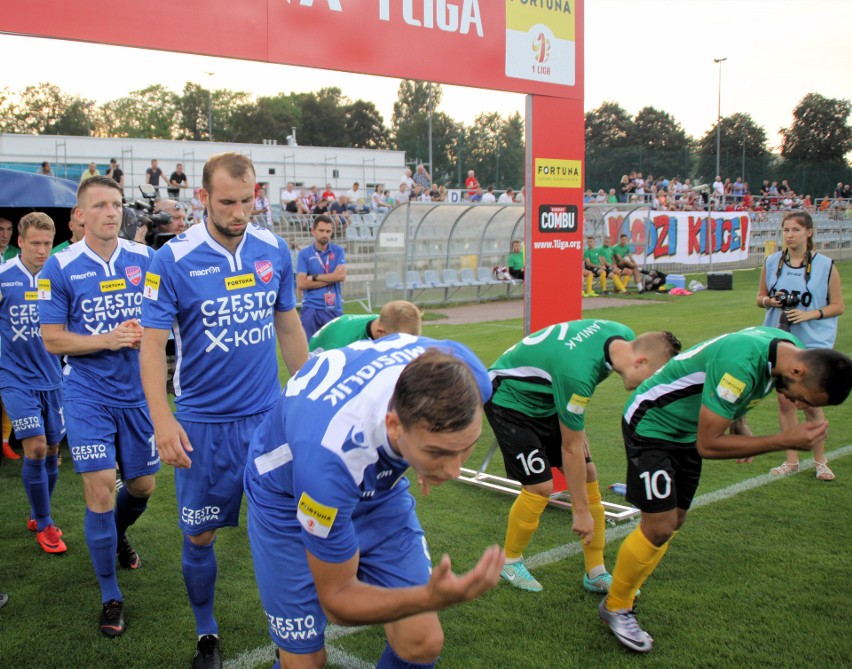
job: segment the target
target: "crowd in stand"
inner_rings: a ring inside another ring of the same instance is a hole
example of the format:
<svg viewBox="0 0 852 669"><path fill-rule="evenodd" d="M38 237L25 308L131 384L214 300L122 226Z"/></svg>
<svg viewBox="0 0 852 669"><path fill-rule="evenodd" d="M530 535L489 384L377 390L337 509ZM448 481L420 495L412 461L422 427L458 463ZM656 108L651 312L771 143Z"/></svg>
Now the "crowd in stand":
<svg viewBox="0 0 852 669"><path fill-rule="evenodd" d="M787 180L776 181L764 180L758 189L752 190L742 176L723 178L718 174L712 184L694 184L690 178L646 176L640 171L633 171L622 177L618 188L600 189L596 194L591 190L586 190L583 203L613 204L618 203L646 203L656 210L667 211L694 211L698 210L763 212L796 210L841 212L852 211L852 184L838 183L832 195L827 194L817 203L810 194L797 193Z"/></svg>

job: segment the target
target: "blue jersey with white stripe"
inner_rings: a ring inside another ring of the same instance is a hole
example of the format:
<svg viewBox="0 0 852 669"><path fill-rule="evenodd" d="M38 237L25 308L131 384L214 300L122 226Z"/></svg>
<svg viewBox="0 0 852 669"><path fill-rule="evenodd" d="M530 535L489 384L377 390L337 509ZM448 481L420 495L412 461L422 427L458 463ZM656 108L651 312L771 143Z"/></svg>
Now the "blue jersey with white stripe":
<svg viewBox="0 0 852 669"><path fill-rule="evenodd" d="M138 318L141 314L143 279L153 256L153 251L147 246L118 238L117 247L108 261L102 260L83 240L50 257L45 264L38 282L40 320L42 324L62 324L70 332L82 335L105 334L127 320ZM123 348L116 351L104 350L84 355L66 356L64 394L67 402L75 397L94 398L107 405L123 407L145 405L145 399L140 380L139 353L137 349Z"/></svg>
<svg viewBox="0 0 852 669"><path fill-rule="evenodd" d="M376 506L408 491L409 483L403 475L409 464L390 447L385 424L387 408L398 378L405 366L429 348L438 348L465 361L473 372L485 402L491 395L491 385L487 370L471 351L459 343L398 334L371 341L359 341L347 347L328 351L310 360L290 381L274 409L255 432L249 451L245 481L248 494L274 493L276 501L285 498L283 511L298 517L306 546L311 553L324 561L341 562L351 558L359 548L353 521L356 517L362 519Z"/></svg>
<svg viewBox="0 0 852 669"><path fill-rule="evenodd" d="M61 387L61 366L58 357L47 353L41 338L38 304L38 282L41 272L32 275L18 256L0 266L0 387L21 386L36 390L51 390Z"/></svg>
<svg viewBox="0 0 852 669"><path fill-rule="evenodd" d="M176 367L174 377L176 415L182 419L206 422L223 422L260 413L272 407L280 393L277 359L277 340L274 322L275 311L288 311L295 308L292 265L287 243L273 233L251 224L233 254L218 243L208 232L206 223L194 226L171 240L158 251L147 276L142 313L142 326L168 330L173 328L176 350Z"/></svg>

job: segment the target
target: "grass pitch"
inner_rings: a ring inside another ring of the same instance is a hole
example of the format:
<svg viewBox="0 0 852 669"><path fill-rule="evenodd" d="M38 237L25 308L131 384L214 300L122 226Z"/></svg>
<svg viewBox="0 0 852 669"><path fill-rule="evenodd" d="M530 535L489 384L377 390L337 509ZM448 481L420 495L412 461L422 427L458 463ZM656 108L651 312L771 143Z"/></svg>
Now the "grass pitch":
<svg viewBox="0 0 852 669"><path fill-rule="evenodd" d="M838 667L850 665L848 600L852 578L846 512L852 502L852 451L852 411L849 404L825 410L831 424L828 448L837 480L828 484L814 480L812 470L764 485L747 486L783 459L783 454L764 455L751 465L707 460L698 493L708 503L694 510L663 561L644 587L638 607L640 622L656 640L653 652L641 657L624 650L597 620L598 597L581 589L583 562L566 511L549 508L527 553L545 592L530 594L503 584L479 600L441 613L447 640L439 666L457 669L535 669L559 666L608 667ZM0 589L9 592L11 601L0 613L0 667L79 667L164 668L189 666L195 644L194 623L181 578L181 548L171 467L163 466L149 509L129 533L144 562L140 571L119 573L129 630L120 639L108 640L96 631L100 595L84 541L82 491L66 450L52 507L69 549L64 557L43 554L25 525L28 506L20 480L20 462L3 461L0 470ZM754 306L759 271L735 272L733 291L705 291L690 297L659 296L654 304L596 310L587 315L621 321L639 332L666 327L676 333L687 347L718 334L762 322L763 312ZM427 499L415 493L434 559L448 552L458 572L472 567L487 544L501 543L512 497L452 482L433 490ZM269 667L273 656L257 592L244 528L221 531L217 544L219 571L216 606L226 667ZM621 501L604 487L624 480L624 457L618 417L627 397L619 378L610 378L600 386L589 406L587 429L606 500ZM426 336L457 339L471 346L487 365L524 335L520 320L460 326L425 323ZM332 668L373 667L385 644L380 626L334 635ZM775 402L770 396L748 416L756 434L777 431ZM852 314L841 316L837 349L852 354ZM493 440L488 424L468 466L478 467ZM852 262L838 264L846 287L852 285ZM620 539L607 546L607 564L613 566ZM499 454L488 471L503 474Z"/></svg>

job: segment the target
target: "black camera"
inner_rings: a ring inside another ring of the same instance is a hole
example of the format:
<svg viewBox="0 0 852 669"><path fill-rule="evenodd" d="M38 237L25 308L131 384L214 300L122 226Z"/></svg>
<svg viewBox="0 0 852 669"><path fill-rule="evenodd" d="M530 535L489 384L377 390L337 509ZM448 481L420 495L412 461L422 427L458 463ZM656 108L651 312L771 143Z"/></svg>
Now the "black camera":
<svg viewBox="0 0 852 669"><path fill-rule="evenodd" d="M120 232L120 237L133 241L138 231L142 227L146 228L144 243L154 249L158 249L175 235L171 233L159 233L160 225L168 225L172 220L171 214L163 212L154 213L156 193L152 187L139 186L143 196L144 200L136 200L123 207L122 222Z"/></svg>
<svg viewBox="0 0 852 669"><path fill-rule="evenodd" d="M785 309L790 309L799 305L801 300L798 294L794 293L789 293L784 290L779 290L774 294L773 298L780 303L780 308Z"/></svg>

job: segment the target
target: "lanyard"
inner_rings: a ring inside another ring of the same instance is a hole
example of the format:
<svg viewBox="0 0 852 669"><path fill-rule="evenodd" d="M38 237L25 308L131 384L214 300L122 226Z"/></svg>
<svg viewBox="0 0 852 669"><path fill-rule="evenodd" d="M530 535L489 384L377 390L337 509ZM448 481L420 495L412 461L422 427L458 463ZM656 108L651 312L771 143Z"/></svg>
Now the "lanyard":
<svg viewBox="0 0 852 669"><path fill-rule="evenodd" d="M325 271L326 274L330 273L330 256L324 263L319 253L315 249L314 253L315 257Z"/></svg>

